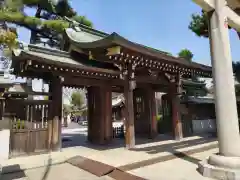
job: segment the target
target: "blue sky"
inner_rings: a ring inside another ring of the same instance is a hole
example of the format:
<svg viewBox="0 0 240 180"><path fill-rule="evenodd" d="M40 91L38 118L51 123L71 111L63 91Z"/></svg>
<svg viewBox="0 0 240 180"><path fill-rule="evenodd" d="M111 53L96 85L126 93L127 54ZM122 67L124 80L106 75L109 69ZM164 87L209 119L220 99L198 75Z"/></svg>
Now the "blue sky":
<svg viewBox="0 0 240 180"><path fill-rule="evenodd" d="M119 1L111 0L71 0L72 6L80 15L84 15L93 22L94 28L103 31L110 33L112 32L116 32L128 39L154 48L173 53L175 55L182 49L186 48L192 51L194 55L194 61L209 65L211 64L210 60L209 45L208 39L198 37L188 29L189 22L190 22L192 13L200 12L202 10L190 0L123 0ZM232 52L232 57L234 61L240 60L240 40L234 31L230 31L230 37ZM19 31L19 37L21 41L29 42L29 32L21 28ZM28 13L33 14L33 11L28 11Z"/></svg>

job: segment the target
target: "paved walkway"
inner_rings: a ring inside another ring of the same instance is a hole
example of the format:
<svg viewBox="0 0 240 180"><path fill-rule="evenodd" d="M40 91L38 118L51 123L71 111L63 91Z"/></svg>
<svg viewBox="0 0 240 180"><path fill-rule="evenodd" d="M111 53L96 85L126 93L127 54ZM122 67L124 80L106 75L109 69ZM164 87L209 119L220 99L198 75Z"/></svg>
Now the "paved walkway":
<svg viewBox="0 0 240 180"><path fill-rule="evenodd" d="M98 177L90 173L80 169L67 163L63 163L63 164L56 165L43 167L32 169L27 170L16 173L6 174L2 175L1 180L114 180L110 177L106 176Z"/></svg>
<svg viewBox="0 0 240 180"><path fill-rule="evenodd" d="M61 152L56 152L48 154L11 159L2 163L4 172L10 172L14 170L25 170L26 177L38 180L32 176L33 172L37 172L39 177L43 177L45 167L52 167L47 180L61 179L76 179L82 174L90 174L69 164L65 164L67 160L76 156L80 156L110 165L119 169L150 180L159 180L163 179L172 180L203 180L208 179L201 176L196 170L198 161L205 159L212 154L218 151L216 139L196 136L185 139L179 142L160 135L154 142L151 140L136 139L137 144L135 149L130 151L125 149L123 140L117 140L111 145L107 147L92 145L86 142L86 131L80 128L73 129L67 129L62 132L64 132L63 136L66 141L62 143L64 147ZM94 180L92 174L88 177L85 179ZM61 175L63 173L71 174L69 176ZM94 179L100 179L96 175ZM105 179L110 177L100 177ZM73 174L74 178L71 178Z"/></svg>
<svg viewBox="0 0 240 180"><path fill-rule="evenodd" d="M146 179L153 180L212 180L209 178L203 177L202 175L198 173L197 168L197 163L200 161L205 159L212 154L218 152L218 149L213 149L200 153L194 154L190 156L183 158L179 158L163 162L158 163L140 168L127 171L128 172Z"/></svg>

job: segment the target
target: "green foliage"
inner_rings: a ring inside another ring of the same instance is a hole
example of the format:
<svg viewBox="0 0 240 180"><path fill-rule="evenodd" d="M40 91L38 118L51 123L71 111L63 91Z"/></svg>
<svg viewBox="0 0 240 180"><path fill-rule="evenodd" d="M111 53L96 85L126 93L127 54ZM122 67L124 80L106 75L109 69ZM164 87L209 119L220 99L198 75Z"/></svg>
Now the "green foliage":
<svg viewBox="0 0 240 180"><path fill-rule="evenodd" d="M27 26L32 26L41 27L54 30L58 32L63 32L64 29L68 27L69 27L69 23L63 20L42 20L39 18L28 16L26 16L19 12L0 11L0 21L4 21L16 24L20 26L26 27Z"/></svg>
<svg viewBox="0 0 240 180"><path fill-rule="evenodd" d="M81 108L84 102L83 95L81 93L77 92L73 92L71 96L71 104L77 108L79 108L77 109Z"/></svg>
<svg viewBox="0 0 240 180"><path fill-rule="evenodd" d="M54 45L58 46L62 36L58 36L65 30L63 29L70 27L70 23L64 18L66 17L71 18L84 25L92 27L92 23L84 16L77 15L70 5L68 0L55 1L51 0L6 0L0 8L0 22L4 22L11 23L24 27L28 29L32 32L31 38L31 42L35 42L41 38L49 39L49 45ZM36 13L34 17L33 16L29 16L24 13L24 7L28 7L36 9Z"/></svg>
<svg viewBox="0 0 240 180"><path fill-rule="evenodd" d="M192 19L188 27L191 31L195 33L197 36L202 37L208 38L209 37L208 28L208 16L206 12L202 11L201 14L192 14ZM231 29L230 25L228 28Z"/></svg>
<svg viewBox="0 0 240 180"><path fill-rule="evenodd" d="M14 121L13 128L18 130L21 129L25 129L25 125L24 120L22 120L18 119L15 123Z"/></svg>
<svg viewBox="0 0 240 180"><path fill-rule="evenodd" d="M190 23L188 28L198 36L204 37L208 37L209 33L208 35L208 18L206 13L202 11L202 13L200 14L192 14L192 19Z"/></svg>
<svg viewBox="0 0 240 180"><path fill-rule="evenodd" d="M9 30L0 29L0 44L3 45L7 46L10 49L12 49L17 43L16 39L17 37L16 33Z"/></svg>
<svg viewBox="0 0 240 180"><path fill-rule="evenodd" d="M240 82L240 62L234 62L232 63L233 71L233 72L237 81Z"/></svg>
<svg viewBox="0 0 240 180"><path fill-rule="evenodd" d="M63 114L66 115L70 114L72 111L72 107L69 105L63 104Z"/></svg>
<svg viewBox="0 0 240 180"><path fill-rule="evenodd" d="M43 22L42 21L42 25L44 28L53 29L58 32L60 32L60 33L64 31L64 29L68 28L69 27L69 23L63 20L47 20Z"/></svg>
<svg viewBox="0 0 240 180"><path fill-rule="evenodd" d="M71 18L81 24L83 24L90 27L94 27L93 26L92 22L88 20L85 16L81 16L75 15L77 16L74 16Z"/></svg>
<svg viewBox="0 0 240 180"><path fill-rule="evenodd" d="M178 56L185 59L189 61L192 61L193 55L191 51L187 49L185 49L181 50L178 54Z"/></svg>
<svg viewBox="0 0 240 180"><path fill-rule="evenodd" d="M161 119L161 115L157 115L157 121L160 121Z"/></svg>
<svg viewBox="0 0 240 180"><path fill-rule="evenodd" d="M82 111L82 116L87 116L88 112L88 110L86 109Z"/></svg>

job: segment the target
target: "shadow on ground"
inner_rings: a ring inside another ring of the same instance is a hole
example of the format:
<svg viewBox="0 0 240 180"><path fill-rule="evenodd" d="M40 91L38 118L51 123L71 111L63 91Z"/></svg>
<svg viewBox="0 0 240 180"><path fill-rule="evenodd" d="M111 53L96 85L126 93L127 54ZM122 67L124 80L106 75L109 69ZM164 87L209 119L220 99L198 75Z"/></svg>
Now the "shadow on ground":
<svg viewBox="0 0 240 180"><path fill-rule="evenodd" d="M82 146L83 147L91 148L97 150L106 150L120 148L125 147L125 139L123 138L114 138L112 142L106 145L98 145L88 142L87 137L87 129L85 128L78 128L74 129L71 129L71 131L67 130L63 130L62 137L62 146L63 148L76 147ZM151 143L162 141L170 140L174 140L173 139L171 136L167 135L161 135L154 139L145 138L141 137L136 137L136 145L139 145Z"/></svg>
<svg viewBox="0 0 240 180"><path fill-rule="evenodd" d="M14 180L27 178L26 174L25 173L20 167L20 165L16 164L17 165L6 166L8 167L3 167L2 170L3 172L7 172L2 174L2 176L0 173L0 179L3 180ZM15 172L14 173L10 173L12 170L13 168Z"/></svg>
<svg viewBox="0 0 240 180"><path fill-rule="evenodd" d="M0 179L3 180L19 180L17 179L25 180L29 179L24 171L24 170L21 169L19 164L15 164L17 165L12 165L3 167L2 170L2 176L0 173ZM52 159L50 155L49 154L48 163L45 167L45 169L42 175L42 177L38 177L39 180L46 180L50 171L52 163Z"/></svg>
<svg viewBox="0 0 240 180"><path fill-rule="evenodd" d="M206 143L210 143L211 142L216 141L216 138L214 138L206 136L207 137L203 137L196 139L186 141L182 141L173 143L162 144L160 145L156 145L145 147L135 148L131 150L134 151L143 151L149 154L154 154L162 152L172 152L178 149L186 148L189 147L199 145Z"/></svg>
<svg viewBox="0 0 240 180"><path fill-rule="evenodd" d="M137 148L132 149L132 151L136 151L139 152L139 151L148 153L149 154L155 154L163 152L169 152L171 153L173 157L169 156L170 159L173 159L175 155L175 157L180 158L184 160L192 163L197 164L200 160L191 156L191 154L193 154L201 152L217 147L217 145L210 145L205 147L201 147L190 150L188 150L184 153L177 150L179 149L186 148L188 148L199 145L216 141L216 138L206 135L198 139L195 139L186 141L178 142L167 144L155 145L147 147Z"/></svg>
<svg viewBox="0 0 240 180"><path fill-rule="evenodd" d="M159 135L156 139L140 138L136 137L136 148L130 150L133 151L140 152L144 152L150 154L156 154L164 152L170 152L171 155L165 159L173 159L177 157L195 164L197 164L200 160L190 156L191 154L198 153L197 151L201 151L201 148L197 148L197 150L190 150L189 152L183 153L177 150L184 148L187 148L199 145L216 141L216 138L211 135L212 134L207 134L203 135L197 135L201 138L184 141L175 142L171 142L163 144L156 144L156 142L172 140L174 138L170 135ZM105 145L96 145L92 144L87 141L87 128L77 128L70 131L65 131L62 135L62 148L74 147L78 147L80 146L89 148L102 151L112 149L121 148L125 146L125 142L123 138L115 138L111 144ZM154 159L153 157L153 161L166 161L160 158ZM218 145L214 145L211 147L207 147L206 151L213 148Z"/></svg>

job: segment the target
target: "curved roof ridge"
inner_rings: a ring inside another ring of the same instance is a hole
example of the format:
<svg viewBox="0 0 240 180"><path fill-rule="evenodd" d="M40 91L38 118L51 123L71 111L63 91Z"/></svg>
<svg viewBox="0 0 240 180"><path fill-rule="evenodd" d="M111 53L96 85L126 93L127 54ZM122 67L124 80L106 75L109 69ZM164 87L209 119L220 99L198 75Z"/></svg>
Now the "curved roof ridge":
<svg viewBox="0 0 240 180"><path fill-rule="evenodd" d="M89 42L83 42L75 41L77 40L70 38L72 37L69 37L71 42L79 46L80 46L80 48L84 49L88 49L101 47L111 45L114 41L115 39L116 41L116 36L118 36L118 34L117 33L113 33L101 39Z"/></svg>
<svg viewBox="0 0 240 180"><path fill-rule="evenodd" d="M70 57L70 53L68 52L56 49L48 48L41 46L30 44L28 46L28 50L35 52L44 53L48 54L55 55L62 57Z"/></svg>

